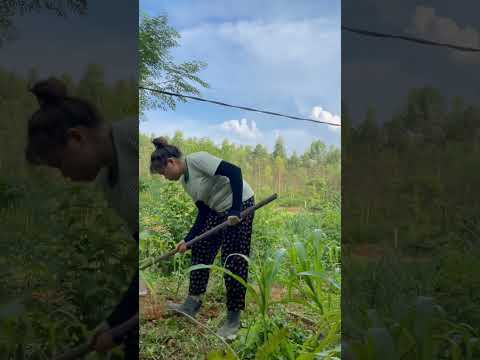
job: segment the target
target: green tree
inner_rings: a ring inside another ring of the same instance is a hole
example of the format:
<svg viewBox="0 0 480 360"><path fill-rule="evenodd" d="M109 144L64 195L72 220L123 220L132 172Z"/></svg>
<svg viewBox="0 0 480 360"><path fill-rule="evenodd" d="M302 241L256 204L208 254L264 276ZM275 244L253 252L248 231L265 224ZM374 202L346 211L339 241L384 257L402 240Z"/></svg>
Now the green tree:
<svg viewBox="0 0 480 360"><path fill-rule="evenodd" d="M145 14L141 16L139 28L139 81L141 86L177 93L199 95L200 91L195 87L199 85L207 88L209 85L198 77L198 73L207 66L205 63L197 61L191 61L178 64L174 63L170 51L177 46L180 35L175 29L168 25L168 21L167 16L163 16L151 17ZM177 98L159 93L155 93L140 89L140 110L142 114L146 109L159 108L166 110L168 108L174 109L178 101L186 102L185 98Z"/></svg>
<svg viewBox="0 0 480 360"><path fill-rule="evenodd" d="M103 108L105 101L105 94L106 90L105 79L105 75L104 70L102 66L97 64L89 64L84 75L81 79L78 85L77 91L77 95L81 98L89 100L100 108Z"/></svg>
<svg viewBox="0 0 480 360"><path fill-rule="evenodd" d="M376 119L376 115L375 110L371 107L369 107L366 113L364 122L360 125L358 133L361 142L366 145L367 148L371 151L373 151L379 140L380 133L380 129Z"/></svg>
<svg viewBox="0 0 480 360"><path fill-rule="evenodd" d="M257 159L265 159L267 156L268 158L268 152L264 145L260 144L257 144L253 151L253 156Z"/></svg>
<svg viewBox="0 0 480 360"><path fill-rule="evenodd" d="M181 149L183 149L184 141L184 135L181 130L177 130L174 135L172 139L172 143L179 147Z"/></svg>
<svg viewBox="0 0 480 360"><path fill-rule="evenodd" d="M341 157L341 153L340 149L335 147L331 146L329 150L326 154L325 159L325 163L329 165L334 164L340 163Z"/></svg>
<svg viewBox="0 0 480 360"><path fill-rule="evenodd" d="M284 183L283 181L285 169L285 163L284 158L280 156L276 156L273 165L274 163L275 179L276 183L275 185L278 193L281 193L284 187Z"/></svg>
<svg viewBox="0 0 480 360"><path fill-rule="evenodd" d="M273 153L272 155L273 159L276 159L278 157L282 159L284 159L286 158L286 154L284 141L282 137L280 136L278 136L275 144Z"/></svg>
<svg viewBox="0 0 480 360"><path fill-rule="evenodd" d="M261 144L257 144L253 151L252 156L253 161L255 165L253 166L254 180L255 185L258 190L260 188L261 184L265 180L261 178L265 167L267 159L270 158L266 147Z"/></svg>
<svg viewBox="0 0 480 360"><path fill-rule="evenodd" d="M65 85L69 93L72 93L74 90L74 82L71 76L67 73L63 73L60 77L60 79Z"/></svg>
<svg viewBox="0 0 480 360"><path fill-rule="evenodd" d="M33 68L28 71L27 80L28 87L34 86L32 85L37 82L39 78L37 69Z"/></svg>
<svg viewBox="0 0 480 360"><path fill-rule="evenodd" d="M123 118L127 116L138 117L138 93L136 81L134 84L130 81L123 80L119 80L115 82L112 90L108 96L110 97L110 101L108 101L109 109L109 116L113 119L118 119Z"/></svg>
<svg viewBox="0 0 480 360"><path fill-rule="evenodd" d="M408 95L407 105L405 113L405 124L411 131L420 131L427 135L434 125L435 126L442 122L445 111L445 100L438 90L428 87L417 89L411 90Z"/></svg>
<svg viewBox="0 0 480 360"><path fill-rule="evenodd" d="M311 159L315 161L315 163L320 163L324 161L327 151L326 146L322 141L318 140L313 142L312 143L309 149L306 154Z"/></svg>
<svg viewBox="0 0 480 360"><path fill-rule="evenodd" d="M298 167L300 164L300 160L296 151L294 150L291 156L288 161L289 167L294 168Z"/></svg>
<svg viewBox="0 0 480 360"><path fill-rule="evenodd" d="M221 150L223 158L224 159L228 161L233 161L233 158L235 150L236 150L233 144L232 144L226 139L224 139L221 145Z"/></svg>

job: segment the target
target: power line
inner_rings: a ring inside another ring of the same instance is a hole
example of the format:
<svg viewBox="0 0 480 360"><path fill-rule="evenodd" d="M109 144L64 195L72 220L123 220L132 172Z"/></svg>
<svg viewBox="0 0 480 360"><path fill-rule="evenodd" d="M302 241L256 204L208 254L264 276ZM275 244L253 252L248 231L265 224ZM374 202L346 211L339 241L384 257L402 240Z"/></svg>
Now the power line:
<svg viewBox="0 0 480 360"><path fill-rule="evenodd" d="M425 45L429 45L439 47L444 47L456 50L468 52L480 52L480 48L468 47L447 43L438 42L419 38L409 36L390 34L377 32L366 30L353 28L345 26L341 26L342 30L348 31L354 33L361 35L380 38L386 38L397 39L417 43Z"/></svg>
<svg viewBox="0 0 480 360"><path fill-rule="evenodd" d="M202 98L193 96L179 94L162 90L139 86L140 89L146 90L172 96L183 98L187 98L195 100L214 104L228 107L240 109L248 111L262 113L270 115L282 117L300 121L306 121L316 123L320 123L327 124L331 126L336 126L341 127L341 125L337 123L332 123L324 121L316 120L308 118L299 117L287 115L269 111L256 109L248 107L240 106L233 105L217 101Z"/></svg>

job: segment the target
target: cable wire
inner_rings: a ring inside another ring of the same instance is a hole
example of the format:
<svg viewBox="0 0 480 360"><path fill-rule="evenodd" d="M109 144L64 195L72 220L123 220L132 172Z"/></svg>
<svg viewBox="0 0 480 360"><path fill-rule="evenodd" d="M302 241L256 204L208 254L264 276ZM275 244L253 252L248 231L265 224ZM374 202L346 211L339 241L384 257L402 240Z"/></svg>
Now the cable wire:
<svg viewBox="0 0 480 360"><path fill-rule="evenodd" d="M365 36L381 38L387 38L396 39L427 45L439 47L444 47L456 50L468 52L480 52L480 48L468 47L457 45L455 44L445 43L423 39L409 36L390 34L377 32L366 30L353 28L345 26L342 26L341 29L350 32Z"/></svg>
<svg viewBox="0 0 480 360"><path fill-rule="evenodd" d="M431 46L449 48L455 50L469 52L480 52L480 48L468 47L449 43L445 43L418 38L409 36L383 33L367 30L349 27L347 26L341 26L342 30L364 36L380 38L385 38L396 39ZM145 90L171 96L175 96L181 98L185 98L214 104L227 107L240 109L248 111L262 113L274 116L277 116L295 120L326 124L332 126L341 127L341 124L335 123L288 115L270 111L263 110L242 106L228 104L223 102L206 99L194 96L175 93L163 90L140 86L138 88Z"/></svg>
<svg viewBox="0 0 480 360"><path fill-rule="evenodd" d="M325 121L316 120L308 118L299 117L263 110L242 106L233 105L222 102L206 99L194 96L180 94L167 91L140 86L138 88L149 91L182 98L188 98L194 100L205 102L227 107L240 109L248 111L262 113L270 115L282 117L300 121L307 121L309 122L327 124L327 125L341 127L341 125L337 123L333 123Z"/></svg>

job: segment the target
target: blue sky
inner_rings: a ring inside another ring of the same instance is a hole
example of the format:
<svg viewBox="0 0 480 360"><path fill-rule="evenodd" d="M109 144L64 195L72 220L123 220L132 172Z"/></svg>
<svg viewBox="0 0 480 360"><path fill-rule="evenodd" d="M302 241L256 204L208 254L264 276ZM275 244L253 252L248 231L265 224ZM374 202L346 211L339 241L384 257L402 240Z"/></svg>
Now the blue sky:
<svg viewBox="0 0 480 360"><path fill-rule="evenodd" d="M173 51L174 61L201 60L209 65L200 75L212 88L202 90L203 97L230 103L323 120L340 122L340 71L341 65L340 18L340 1L303 0L299 1L268 0L262 1L188 1L184 0L170 1L140 0L140 10L151 15L168 14L170 24L181 34L180 46ZM147 121L141 123L141 132L172 135L176 130L182 130L187 136L210 137L219 142L226 138L235 143L254 145L259 142L271 148L279 134L284 138L288 151L303 152L313 140L319 139L329 145L340 146L340 128L317 124L300 122L192 101L186 104L180 104L175 111L150 111L146 113Z"/></svg>

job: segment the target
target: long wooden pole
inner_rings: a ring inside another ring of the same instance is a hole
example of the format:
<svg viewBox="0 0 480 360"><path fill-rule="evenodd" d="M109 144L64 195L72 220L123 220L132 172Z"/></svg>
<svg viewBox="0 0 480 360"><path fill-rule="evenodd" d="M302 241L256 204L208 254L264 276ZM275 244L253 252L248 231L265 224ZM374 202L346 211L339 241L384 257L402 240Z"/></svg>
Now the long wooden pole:
<svg viewBox="0 0 480 360"><path fill-rule="evenodd" d="M193 245L193 244L210 236L229 226L228 220L211 229L198 236L186 243L188 249ZM274 194L263 200L251 207L246 209L240 213L242 219L249 215L255 211L261 208L275 200L279 196L276 194ZM155 264L165 260L173 256L178 252L177 249L173 249L165 254L155 259L149 261L141 266L140 265L140 270L144 270L150 267Z"/></svg>
<svg viewBox="0 0 480 360"><path fill-rule="evenodd" d="M84 356L93 351L93 343L85 343L75 348L74 348L63 354L54 358L54 360L72 360ZM137 313L136 315L131 318L125 322L110 330L108 330L113 338L125 335L128 332L134 328L139 322L139 317Z"/></svg>
<svg viewBox="0 0 480 360"><path fill-rule="evenodd" d="M93 343L85 343L59 356L54 358L54 360L72 360L84 356L93 351ZM126 334L129 331L138 323L139 318L137 314L129 320L122 324L110 330L113 337ZM195 243L212 235L229 226L228 220L196 237L187 243L187 248L190 248ZM242 219L278 198L278 194L274 194L241 212L241 217ZM174 249L169 252L141 266L139 270L144 270L157 263L169 258L177 253L177 249Z"/></svg>

